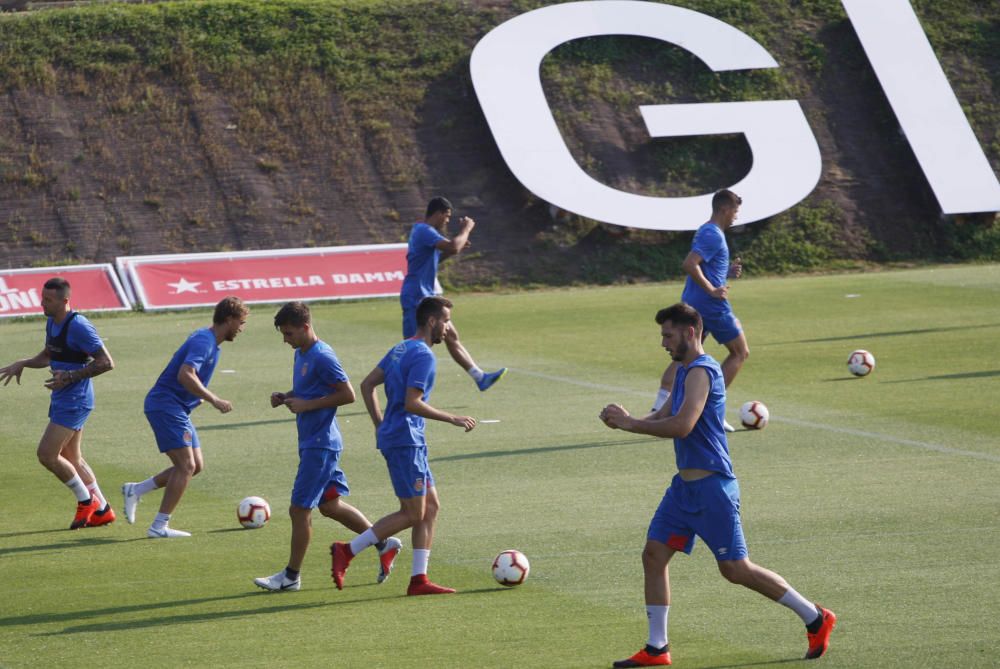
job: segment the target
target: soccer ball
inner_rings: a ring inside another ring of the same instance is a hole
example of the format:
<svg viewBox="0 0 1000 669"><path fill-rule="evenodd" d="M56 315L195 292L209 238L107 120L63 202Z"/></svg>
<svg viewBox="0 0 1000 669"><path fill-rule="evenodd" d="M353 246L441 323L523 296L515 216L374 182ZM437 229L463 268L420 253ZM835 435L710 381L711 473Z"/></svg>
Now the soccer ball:
<svg viewBox="0 0 1000 669"><path fill-rule="evenodd" d="M869 374L875 368L875 357L868 351L859 349L852 352L849 357L847 363L848 369L853 375L861 377Z"/></svg>
<svg viewBox="0 0 1000 669"><path fill-rule="evenodd" d="M495 579L500 585L511 587L519 585L527 579L530 568L528 560L524 554L519 551L511 549L501 552L494 560L492 566L492 572Z"/></svg>
<svg viewBox="0 0 1000 669"><path fill-rule="evenodd" d="M763 429L768 424L769 418L769 412L766 406L762 402L756 401L748 401L741 406L740 411L740 417L742 425L749 429Z"/></svg>
<svg viewBox="0 0 1000 669"><path fill-rule="evenodd" d="M244 528L251 529L255 529L263 527L268 521L270 517L270 508L268 502L263 498L256 496L250 496L243 499L238 505L237 516L240 523Z"/></svg>

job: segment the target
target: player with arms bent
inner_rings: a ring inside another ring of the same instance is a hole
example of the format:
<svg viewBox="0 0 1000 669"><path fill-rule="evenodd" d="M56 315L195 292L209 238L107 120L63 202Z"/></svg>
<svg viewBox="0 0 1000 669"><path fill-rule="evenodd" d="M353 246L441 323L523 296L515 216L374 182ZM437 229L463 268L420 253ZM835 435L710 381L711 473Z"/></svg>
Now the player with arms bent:
<svg viewBox="0 0 1000 669"><path fill-rule="evenodd" d="M54 276L43 285L41 302L46 319L46 347L34 357L14 362L0 370L0 379L6 386L12 378L19 383L24 368L43 368L51 365L52 377L44 383L52 392L49 411L50 420L38 446L37 455L40 463L72 490L77 499L77 511L69 529L105 525L115 521L115 514L101 491L93 472L82 455L83 427L94 406L94 393L91 378L114 369L114 364L95 328L86 317L70 309L71 286L67 280Z"/></svg>
<svg viewBox="0 0 1000 669"><path fill-rule="evenodd" d="M338 588L342 589L345 572L353 556L382 539L412 527L413 564L407 595L449 594L456 591L428 581L427 570L439 504L434 478L428 466L425 433L425 419L439 420L471 431L477 424L473 417L451 415L428 404L435 378L436 360L430 348L445 339L450 325L452 302L440 297L428 297L421 302L416 311L417 330L414 336L395 345L361 383L362 398L376 428L377 446L386 460L394 491L400 502L400 510L378 520L375 525L348 543L335 542L331 547L332 561L332 576ZM377 386L385 384L387 407L383 416L376 394Z"/></svg>
<svg viewBox="0 0 1000 669"><path fill-rule="evenodd" d="M649 633L646 647L631 657L614 663L614 668L671 665L667 632L670 597L668 564L677 550L690 554L697 534L709 546L716 558L719 570L726 579L755 591L793 610L806 624L808 645L806 659L818 658L826 651L837 616L804 598L779 575L750 561L740 519L739 485L734 475L723 425L726 397L722 369L702 348L702 322L697 310L681 302L658 312L654 320L661 326L662 345L678 365L671 404L643 418L634 418L620 404L607 405L599 416L609 428L673 439L678 469L651 521L642 557Z"/></svg>
<svg viewBox="0 0 1000 669"><path fill-rule="evenodd" d="M125 483L122 487L126 520L134 524L136 507L142 495L159 488L165 488L159 511L147 532L148 538L170 538L189 537L190 533L170 528L169 520L192 477L203 471L204 464L198 436L190 417L191 412L203 402L207 402L221 413L232 411L232 403L217 396L207 388L219 360L221 343L234 340L243 329L249 310L238 297L223 298L215 307L212 326L194 331L175 353L145 398L144 411L155 437L159 450L170 459L171 467L139 483Z"/></svg>
<svg viewBox="0 0 1000 669"><path fill-rule="evenodd" d="M461 232L450 240L443 235L452 214L452 205L445 197L435 197L428 203L425 222L419 222L414 225L409 236L407 258L407 272L401 289L400 300L403 311L403 338L413 338L417 329L416 310L423 298L436 295L437 269L440 261L459 253L470 244L469 237L475 225L474 220L468 217L461 218ZM504 368L487 374L479 368L460 341L457 330L452 323L446 335L445 343L452 358L472 377L480 391L486 391L504 376L508 369Z"/></svg>
<svg viewBox="0 0 1000 669"><path fill-rule="evenodd" d="M292 524L290 556L286 568L271 576L253 579L257 586L270 591L295 591L301 588L300 570L312 536L311 514L313 508L359 534L372 526L364 514L341 498L349 494L347 479L339 464L342 447L342 439L336 417L337 407L355 402L354 390L333 349L319 338L312 326L310 309L304 302L288 302L274 316L274 324L286 343L294 349L293 382L291 391L271 393L271 408L284 406L297 417L299 464L288 509ZM380 554L379 584L388 577L402 544L396 537L390 537L376 545Z"/></svg>

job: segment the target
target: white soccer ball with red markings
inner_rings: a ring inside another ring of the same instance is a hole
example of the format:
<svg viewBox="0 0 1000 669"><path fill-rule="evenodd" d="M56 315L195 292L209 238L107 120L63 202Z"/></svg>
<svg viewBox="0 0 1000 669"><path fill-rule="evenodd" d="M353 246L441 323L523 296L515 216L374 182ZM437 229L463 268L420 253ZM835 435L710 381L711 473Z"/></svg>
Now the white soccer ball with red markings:
<svg viewBox="0 0 1000 669"><path fill-rule="evenodd" d="M270 508L268 503L264 498L256 496L248 496L239 503L237 513L238 520L243 527L249 529L257 529L263 527L268 521L270 517Z"/></svg>
<svg viewBox="0 0 1000 669"><path fill-rule="evenodd" d="M852 352L849 357L847 364L849 370L853 375L861 377L866 376L874 370L875 366L875 357L868 351L859 349Z"/></svg>
<svg viewBox="0 0 1000 669"><path fill-rule="evenodd" d="M511 549L500 552L494 560L492 566L492 572L496 581L504 586L512 587L522 584L528 576L530 569L529 561L524 554L519 551Z"/></svg>
<svg viewBox="0 0 1000 669"><path fill-rule="evenodd" d="M768 424L769 418L769 412L766 406L762 402L756 401L748 401L741 406L740 411L740 417L742 425L749 429L763 429Z"/></svg>

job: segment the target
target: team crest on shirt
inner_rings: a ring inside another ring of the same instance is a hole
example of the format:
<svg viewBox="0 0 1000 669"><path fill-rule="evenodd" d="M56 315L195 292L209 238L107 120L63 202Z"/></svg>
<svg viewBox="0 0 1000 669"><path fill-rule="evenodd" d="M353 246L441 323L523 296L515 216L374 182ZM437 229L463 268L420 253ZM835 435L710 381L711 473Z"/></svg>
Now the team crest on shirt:
<svg viewBox="0 0 1000 669"><path fill-rule="evenodd" d="M301 368L301 370L300 375L304 377L306 376L308 369L308 363L304 363Z"/></svg>
<svg viewBox="0 0 1000 669"><path fill-rule="evenodd" d="M414 487L415 491L420 492L423 490L424 484L424 480L421 476L421 478L416 479L414 483Z"/></svg>

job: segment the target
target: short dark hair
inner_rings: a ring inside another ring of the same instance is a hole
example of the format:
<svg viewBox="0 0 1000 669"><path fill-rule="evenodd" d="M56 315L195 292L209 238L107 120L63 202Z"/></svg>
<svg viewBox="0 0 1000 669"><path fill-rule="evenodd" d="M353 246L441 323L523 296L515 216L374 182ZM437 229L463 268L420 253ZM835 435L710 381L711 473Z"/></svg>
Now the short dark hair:
<svg viewBox="0 0 1000 669"><path fill-rule="evenodd" d="M689 327L694 327L697 334L702 331L702 318L696 309L685 303L680 302L660 310L656 313L655 320L657 324L662 325L667 321L671 321L676 326Z"/></svg>
<svg viewBox="0 0 1000 669"><path fill-rule="evenodd" d="M453 209L451 202L444 197L439 196L431 199L427 206L426 217L429 218L439 212L449 211Z"/></svg>
<svg viewBox="0 0 1000 669"><path fill-rule="evenodd" d="M713 212L718 212L724 207L739 207L742 203L742 198L735 193L727 189L722 189L715 193L712 200L712 208Z"/></svg>
<svg viewBox="0 0 1000 669"><path fill-rule="evenodd" d="M422 327L426 325L430 317L440 317L443 313L444 308L452 308L453 304L450 300L439 296L431 296L423 299L419 304L416 311L416 320L418 327Z"/></svg>
<svg viewBox="0 0 1000 669"><path fill-rule="evenodd" d="M279 330L281 326L288 325L295 327L301 327L307 324L311 323L311 315L309 307L304 302L298 301L292 301L283 305L276 314L274 318L274 327Z"/></svg>
<svg viewBox="0 0 1000 669"><path fill-rule="evenodd" d="M69 282L65 279L61 277L54 277L47 280L43 285L43 289L48 290L56 290L61 300L69 297L71 293L71 287Z"/></svg>
<svg viewBox="0 0 1000 669"><path fill-rule="evenodd" d="M227 296L216 305L213 317L213 324L221 324L232 317L243 318L249 314L249 308L243 303L241 299L235 296Z"/></svg>

